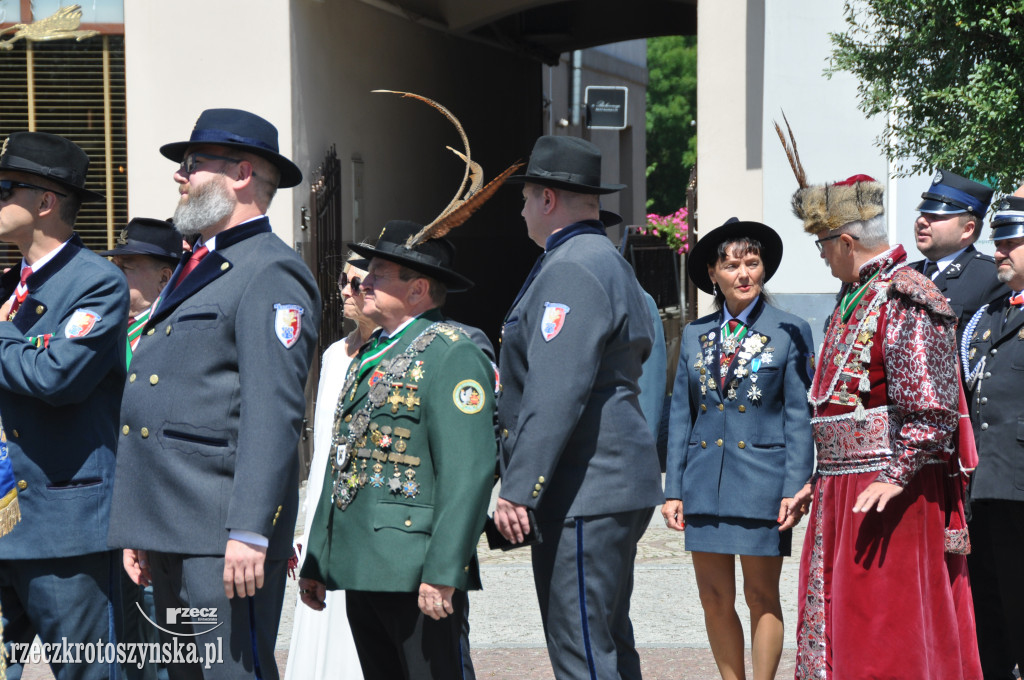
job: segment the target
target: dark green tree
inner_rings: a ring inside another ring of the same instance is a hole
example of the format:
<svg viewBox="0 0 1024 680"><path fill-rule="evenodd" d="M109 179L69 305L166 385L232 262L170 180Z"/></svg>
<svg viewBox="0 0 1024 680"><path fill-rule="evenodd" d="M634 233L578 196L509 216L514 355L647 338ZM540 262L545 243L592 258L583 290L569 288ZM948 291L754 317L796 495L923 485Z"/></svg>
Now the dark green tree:
<svg viewBox="0 0 1024 680"><path fill-rule="evenodd" d="M869 115L880 114L885 128L876 142L903 173L926 172L939 167L966 174L1008 191L1018 187L1024 173L1024 0L847 0L844 9L847 32L832 34L833 60L826 74L847 70L859 79L860 110Z"/></svg>
<svg viewBox="0 0 1024 680"><path fill-rule="evenodd" d="M686 204L686 187L692 167L696 161L696 36L667 36L648 39L647 47L649 79L646 95L647 211L665 215L675 212Z"/></svg>

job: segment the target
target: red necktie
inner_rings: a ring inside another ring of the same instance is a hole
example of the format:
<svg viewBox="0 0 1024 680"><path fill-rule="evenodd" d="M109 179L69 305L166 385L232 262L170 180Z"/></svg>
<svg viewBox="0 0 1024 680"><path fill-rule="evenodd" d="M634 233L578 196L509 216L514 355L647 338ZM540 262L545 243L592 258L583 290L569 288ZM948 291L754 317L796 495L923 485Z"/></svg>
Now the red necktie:
<svg viewBox="0 0 1024 680"><path fill-rule="evenodd" d="M1010 305L1019 306L1024 305L1024 292L1013 295L1009 300Z"/></svg>
<svg viewBox="0 0 1024 680"><path fill-rule="evenodd" d="M733 318L728 321L727 324L730 333L735 333L736 330L740 323L737 319Z"/></svg>
<svg viewBox="0 0 1024 680"><path fill-rule="evenodd" d="M15 297L8 315L8 320L12 319L15 315L21 304L27 298L29 290L28 291L27 280L32 273L32 267L27 265L20 270L20 281L15 292Z"/></svg>
<svg viewBox="0 0 1024 680"><path fill-rule="evenodd" d="M201 245L193 251L190 257L184 266L181 273L176 282L175 288L181 285L182 281L196 268L201 260L208 254L209 250L205 245Z"/></svg>

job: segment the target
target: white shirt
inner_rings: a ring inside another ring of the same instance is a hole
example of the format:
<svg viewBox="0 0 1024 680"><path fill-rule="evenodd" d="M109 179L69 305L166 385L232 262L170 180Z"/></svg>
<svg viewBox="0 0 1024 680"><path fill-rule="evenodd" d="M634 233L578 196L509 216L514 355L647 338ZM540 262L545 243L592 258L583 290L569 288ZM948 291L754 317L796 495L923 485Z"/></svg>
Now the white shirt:
<svg viewBox="0 0 1024 680"><path fill-rule="evenodd" d="M66 245L68 241L65 241L52 250L41 257L31 266L32 272L34 274L38 272L62 250ZM13 302L17 294L17 290L10 296L9 301ZM21 264L21 268L29 266L23 257Z"/></svg>
<svg viewBox="0 0 1024 680"><path fill-rule="evenodd" d="M937 260L930 260L926 258L925 265L927 266L928 262L934 262L937 266L937 271L931 275L931 279L933 280L942 272L958 257L967 249L966 247Z"/></svg>

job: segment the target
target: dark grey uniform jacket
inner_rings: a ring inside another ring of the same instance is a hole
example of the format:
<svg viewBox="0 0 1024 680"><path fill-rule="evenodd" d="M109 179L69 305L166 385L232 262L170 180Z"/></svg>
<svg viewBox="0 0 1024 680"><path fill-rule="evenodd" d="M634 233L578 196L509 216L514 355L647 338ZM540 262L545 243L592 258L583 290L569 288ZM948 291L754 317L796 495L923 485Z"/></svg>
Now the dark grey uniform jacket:
<svg viewBox="0 0 1024 680"><path fill-rule="evenodd" d="M974 320L968 325L971 334L964 337L964 343L971 372L977 372L975 382L968 380L970 412L980 461L972 479L971 500L992 499L1024 501L1024 372L1024 312L1003 329L1002 323L1008 304L1009 291L1005 297L978 312L976 326Z"/></svg>
<svg viewBox="0 0 1024 680"><path fill-rule="evenodd" d="M746 337L763 341L742 368L746 375L736 373L741 369L739 351L730 365L725 380L720 379L721 327L724 319L721 311L692 322L684 329L670 412L666 486L666 497L683 500L685 514L774 520L778 515L781 499L794 496L812 475L814 456L807 391L810 387L813 359L812 338L807 321L766 304L761 299L748 318L749 330ZM729 398L728 388L735 381L735 398Z"/></svg>
<svg viewBox="0 0 1024 680"><path fill-rule="evenodd" d="M997 279L994 260L991 256L978 252L972 244L943 270L936 275L934 282L950 304L958 319L957 332L958 346L963 334L963 329L979 308L1004 293L1008 294L1008 288ZM924 260L920 260L909 265L923 272Z"/></svg>
<svg viewBox="0 0 1024 680"><path fill-rule="evenodd" d="M655 443L640 408L638 398L641 365L651 351L654 329L636 276L608 239L599 223L585 222L569 226L552 236L535 276L513 305L503 325L500 358L501 389L498 403L501 450L501 498L535 509L539 521L622 512L652 507L663 501ZM555 304L567 309L559 326Z"/></svg>
<svg viewBox="0 0 1024 680"><path fill-rule="evenodd" d="M106 550L106 538L114 473L117 420L123 384L128 302L128 289L123 274L111 263L86 249L76 234L39 272L28 277L29 294L11 323L0 323L0 410L15 478L18 482L22 520L0 543L0 559L34 559L74 556ZM0 279L0 300L7 300L19 281L19 268L13 268Z"/></svg>
<svg viewBox="0 0 1024 680"><path fill-rule="evenodd" d="M223 555L229 529L252 531L270 538L268 559L289 557L297 509L298 465L296 450L304 409L304 387L316 341L320 317L320 296L311 273L296 253L272 233L266 217L220 232L216 247L176 289L180 265L164 292L134 355L125 388L109 541L111 546L200 555ZM297 336L286 306L294 305L302 309Z"/></svg>

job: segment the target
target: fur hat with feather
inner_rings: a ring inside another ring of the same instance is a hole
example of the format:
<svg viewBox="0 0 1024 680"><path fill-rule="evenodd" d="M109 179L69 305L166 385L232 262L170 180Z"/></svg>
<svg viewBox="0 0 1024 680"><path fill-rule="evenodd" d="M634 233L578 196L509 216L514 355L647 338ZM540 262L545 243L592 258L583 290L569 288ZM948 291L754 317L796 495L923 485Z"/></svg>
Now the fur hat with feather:
<svg viewBox="0 0 1024 680"><path fill-rule="evenodd" d="M777 121L775 127L799 185L792 198L793 213L804 222L804 231L811 234L834 230L852 222L868 220L884 213L884 186L870 176L859 174L833 184L809 185L798 154L794 135L783 113L789 137L788 141Z"/></svg>

